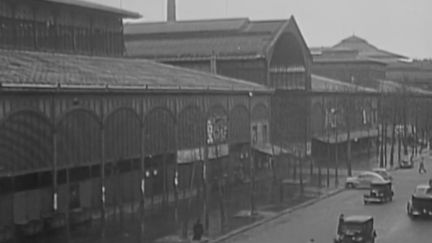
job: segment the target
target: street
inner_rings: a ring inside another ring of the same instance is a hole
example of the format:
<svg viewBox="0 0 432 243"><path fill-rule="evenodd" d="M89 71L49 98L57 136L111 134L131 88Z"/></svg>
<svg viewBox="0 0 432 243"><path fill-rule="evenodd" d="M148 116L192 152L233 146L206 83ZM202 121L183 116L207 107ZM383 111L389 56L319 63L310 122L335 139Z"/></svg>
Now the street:
<svg viewBox="0 0 432 243"><path fill-rule="evenodd" d="M362 196L367 190L346 190L336 195L323 200L313 205L283 216L273 221L258 227L226 241L228 242L245 243L266 242L270 243L285 242L301 243L310 241L309 239L314 238L316 242L333 242L336 230L338 216L342 213L345 215L357 214L370 215L374 217L377 234L376 242L384 243L427 242L431 242L432 234L432 220L422 219L411 220L406 213L406 204L417 184L424 183L431 177L432 165L431 158L425 158L425 164L428 174L419 175L417 171L419 166L416 164L414 169L404 169L393 171L395 197L392 202L385 204L381 204L363 205Z"/></svg>

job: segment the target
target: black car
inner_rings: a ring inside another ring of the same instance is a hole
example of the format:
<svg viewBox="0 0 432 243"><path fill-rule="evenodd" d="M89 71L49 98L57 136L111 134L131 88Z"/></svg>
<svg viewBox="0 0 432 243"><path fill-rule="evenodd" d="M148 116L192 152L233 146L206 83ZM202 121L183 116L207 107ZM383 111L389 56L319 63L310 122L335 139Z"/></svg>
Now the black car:
<svg viewBox="0 0 432 243"><path fill-rule="evenodd" d="M409 159L403 159L399 161L399 168L402 168L409 169L414 167L413 161Z"/></svg>
<svg viewBox="0 0 432 243"><path fill-rule="evenodd" d="M394 193L392 189L392 184L390 181L386 182L382 182L376 181L378 182L373 182L371 183L371 187L368 193L364 194L363 199L365 204L367 204L373 202L383 203L384 202L392 201Z"/></svg>
<svg viewBox="0 0 432 243"><path fill-rule="evenodd" d="M336 239L334 239L334 243L350 243L354 242L359 243L374 243L376 236L376 232L374 228L374 222L373 217L369 216L359 215L351 215L353 216L340 217L339 222Z"/></svg>
<svg viewBox="0 0 432 243"><path fill-rule="evenodd" d="M408 215L412 218L414 218L418 216L432 216L432 189L431 185L423 184L425 185L418 185L415 190L407 204L407 211Z"/></svg>

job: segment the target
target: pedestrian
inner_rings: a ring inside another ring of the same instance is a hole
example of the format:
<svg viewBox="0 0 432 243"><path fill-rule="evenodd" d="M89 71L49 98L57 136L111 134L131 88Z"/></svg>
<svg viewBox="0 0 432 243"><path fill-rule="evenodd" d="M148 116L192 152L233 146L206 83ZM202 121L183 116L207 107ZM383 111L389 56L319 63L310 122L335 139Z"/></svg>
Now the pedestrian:
<svg viewBox="0 0 432 243"><path fill-rule="evenodd" d="M342 212L339 217L338 223L338 227L337 232L339 234L341 233L342 229L341 230L344 220L344 215Z"/></svg>
<svg viewBox="0 0 432 243"><path fill-rule="evenodd" d="M201 222L200 221L199 217L193 227L193 240L200 241L202 237L204 230L204 228Z"/></svg>
<svg viewBox="0 0 432 243"><path fill-rule="evenodd" d="M427 172L424 165L424 159L422 156L421 161L419 165L419 171L418 169L419 174L427 173Z"/></svg>

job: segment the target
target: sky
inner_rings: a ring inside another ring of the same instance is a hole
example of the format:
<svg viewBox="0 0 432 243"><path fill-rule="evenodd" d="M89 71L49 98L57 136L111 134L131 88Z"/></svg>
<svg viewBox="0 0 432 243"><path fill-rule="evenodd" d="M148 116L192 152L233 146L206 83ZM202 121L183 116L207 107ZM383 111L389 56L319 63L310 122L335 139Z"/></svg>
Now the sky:
<svg viewBox="0 0 432 243"><path fill-rule="evenodd" d="M341 40L354 34L365 39L370 43L381 49L413 58L432 58L432 0L177 0L177 20L228 18L249 18L253 20L272 19L287 19L293 14L309 47L330 46L335 45ZM140 13L143 17L143 21L164 21L166 17L166 0L87 0Z"/></svg>

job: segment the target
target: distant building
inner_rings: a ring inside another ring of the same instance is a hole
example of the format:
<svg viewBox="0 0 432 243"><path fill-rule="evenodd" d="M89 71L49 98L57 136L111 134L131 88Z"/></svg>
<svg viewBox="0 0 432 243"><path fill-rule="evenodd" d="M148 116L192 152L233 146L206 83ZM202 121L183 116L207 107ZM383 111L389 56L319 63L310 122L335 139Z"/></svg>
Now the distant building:
<svg viewBox="0 0 432 243"><path fill-rule="evenodd" d="M377 48L361 38L353 35L330 47L310 48L313 57L312 74L317 75L341 81L348 84L362 87L356 89L372 88L375 92L366 92L358 91L351 94L357 108L350 110L354 117L363 116L368 118L368 107L372 108L372 117L379 117L371 122L367 119L360 134L364 135L367 130L369 136L379 137L378 141L389 139L393 135L382 127L391 127L395 124L403 124L408 127L416 127L418 132L415 136L426 136L429 130L427 123L430 110L427 106L432 93L424 88L429 87L427 82L430 69L426 63L416 62L411 62L407 57ZM342 98L337 102L339 106L347 108L346 103L347 98ZM323 99L326 109L331 109L333 105ZM337 97L349 96L349 93L338 93ZM342 122L342 129L346 131L346 122ZM312 110L318 110L318 106L313 106ZM373 143L373 138L368 140ZM326 94L332 94L331 90ZM357 122L362 119L356 118ZM372 134L370 129L375 130ZM366 113L362 112L365 108ZM322 138L317 140L324 141Z"/></svg>
<svg viewBox="0 0 432 243"><path fill-rule="evenodd" d="M390 63L387 68L386 77L387 79L392 80L409 85L424 89L432 90L432 60L414 60L409 62L402 62Z"/></svg>
<svg viewBox="0 0 432 243"><path fill-rule="evenodd" d="M397 62L402 59L406 59L406 57L388 52L380 49L370 44L365 40L356 36L352 36L343 40L337 44L331 47L311 48L311 52L313 56L313 63L312 72L315 74L324 76L335 79L341 80L349 83L376 87L376 81L386 79L386 70L387 64Z"/></svg>
<svg viewBox="0 0 432 243"><path fill-rule="evenodd" d="M81 54L115 56L122 56L124 51L123 34L123 18L137 18L141 16L136 13L80 0L75 1L55 0L41 0L37 1L29 0L1 0L0 5L0 47L5 48L45 51L63 52Z"/></svg>
<svg viewBox="0 0 432 243"><path fill-rule="evenodd" d="M307 130L309 106L306 94L310 89L311 55L295 20L293 16L290 19L278 20L253 21L248 19L225 19L177 21L125 24L126 55L132 58L145 58L182 67L215 73L221 75L250 81L276 89L276 93L272 96L271 140L287 147L297 154L306 152ZM265 128L257 128L259 132Z"/></svg>

